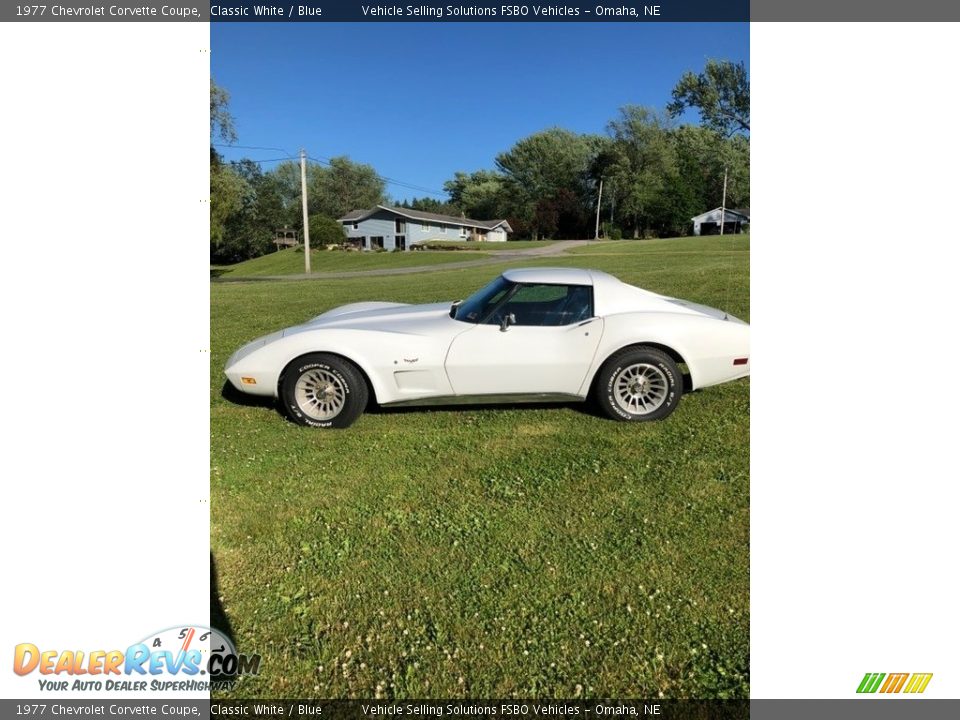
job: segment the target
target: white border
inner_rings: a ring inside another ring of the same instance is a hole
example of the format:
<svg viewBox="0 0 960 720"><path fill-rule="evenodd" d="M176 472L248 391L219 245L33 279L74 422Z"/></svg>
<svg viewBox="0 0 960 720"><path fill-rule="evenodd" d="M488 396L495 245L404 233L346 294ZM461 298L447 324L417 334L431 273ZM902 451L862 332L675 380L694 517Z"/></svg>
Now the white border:
<svg viewBox="0 0 960 720"><path fill-rule="evenodd" d="M751 524L752 692L756 698L852 698L865 672L934 672L924 697L960 697L956 579L960 496L955 456L960 402L953 366L956 355L960 228L956 216L960 154L956 71L960 63L954 24L759 24L751 25L752 115L752 286Z"/></svg>
<svg viewBox="0 0 960 720"><path fill-rule="evenodd" d="M13 645L28 641L48 650L121 650L149 633L176 623L209 624L209 418L208 133L209 24L199 23L62 23L0 24L0 96L4 97L2 185L3 350L0 354L4 415L2 470L4 493L0 521L3 547L4 621L0 630L0 650L7 659L0 680L4 697L53 697L38 690L38 673L22 678L12 673Z"/></svg>

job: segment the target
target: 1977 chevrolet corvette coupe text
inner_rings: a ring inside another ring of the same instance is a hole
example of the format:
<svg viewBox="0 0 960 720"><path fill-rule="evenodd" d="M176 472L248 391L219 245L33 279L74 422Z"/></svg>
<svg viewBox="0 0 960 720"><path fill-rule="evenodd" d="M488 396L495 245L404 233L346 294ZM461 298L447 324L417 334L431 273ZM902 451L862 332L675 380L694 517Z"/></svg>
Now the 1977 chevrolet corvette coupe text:
<svg viewBox="0 0 960 720"><path fill-rule="evenodd" d="M583 269L527 268L508 270L464 301L419 305L384 302L363 302L337 307L305 323L256 339L237 350L227 362L224 372L232 386L245 393L278 398L291 419L306 426L345 428L363 412L371 395L383 406L595 400L602 411L614 420L639 421L663 419L677 407L685 386L679 365L685 364L693 390L749 376L749 326L725 312L629 286L607 273Z"/></svg>

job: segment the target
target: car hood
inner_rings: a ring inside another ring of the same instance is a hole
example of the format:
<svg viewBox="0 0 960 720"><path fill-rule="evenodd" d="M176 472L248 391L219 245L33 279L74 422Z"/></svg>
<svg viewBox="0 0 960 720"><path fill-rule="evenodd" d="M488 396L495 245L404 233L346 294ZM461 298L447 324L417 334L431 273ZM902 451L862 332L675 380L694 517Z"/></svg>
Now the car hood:
<svg viewBox="0 0 960 720"><path fill-rule="evenodd" d="M428 334L440 325L448 325L455 321L450 318L449 313L452 302L415 305L408 305L396 303L360 303L340 307L316 317L301 325L284 330L284 336L297 333L329 328L364 330L369 331L414 334Z"/></svg>

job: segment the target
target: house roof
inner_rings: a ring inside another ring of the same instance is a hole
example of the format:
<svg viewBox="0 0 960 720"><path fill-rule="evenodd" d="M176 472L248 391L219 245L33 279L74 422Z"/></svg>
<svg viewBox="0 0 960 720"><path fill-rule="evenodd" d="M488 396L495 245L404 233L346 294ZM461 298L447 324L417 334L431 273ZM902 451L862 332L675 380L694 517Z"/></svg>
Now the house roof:
<svg viewBox="0 0 960 720"><path fill-rule="evenodd" d="M412 220L422 220L468 227L473 227L490 230L503 226L509 232L513 231L506 219L488 220L478 220L462 217L452 216L415 210L384 205L379 205L369 210L353 210L337 220L341 222L360 221L381 210L393 213Z"/></svg>
<svg viewBox="0 0 960 720"><path fill-rule="evenodd" d="M724 210L725 215L737 215L748 221L749 221L749 209L735 209L718 207L700 214L690 219L693 220L710 215L710 214Z"/></svg>

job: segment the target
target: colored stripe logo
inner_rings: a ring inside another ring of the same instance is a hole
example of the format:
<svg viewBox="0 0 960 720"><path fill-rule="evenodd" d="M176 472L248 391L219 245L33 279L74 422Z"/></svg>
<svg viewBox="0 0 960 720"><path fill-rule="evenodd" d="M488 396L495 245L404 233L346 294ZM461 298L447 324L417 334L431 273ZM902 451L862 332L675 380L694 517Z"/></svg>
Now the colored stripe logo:
<svg viewBox="0 0 960 720"><path fill-rule="evenodd" d="M883 694L906 693L914 694L923 693L932 678L933 673L866 673L856 691L860 694L870 694L879 692Z"/></svg>

